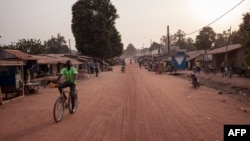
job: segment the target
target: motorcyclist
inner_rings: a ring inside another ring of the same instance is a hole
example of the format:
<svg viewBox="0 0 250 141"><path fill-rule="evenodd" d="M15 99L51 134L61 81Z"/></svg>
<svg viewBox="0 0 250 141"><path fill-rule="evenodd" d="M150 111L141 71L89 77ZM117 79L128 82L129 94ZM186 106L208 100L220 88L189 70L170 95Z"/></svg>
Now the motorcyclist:
<svg viewBox="0 0 250 141"><path fill-rule="evenodd" d="M191 74L192 82L193 86L195 87L199 86L200 82L198 78L197 71L193 71Z"/></svg>
<svg viewBox="0 0 250 141"><path fill-rule="evenodd" d="M121 60L121 66L122 64L121 69L122 72L122 69L125 69L126 64L124 59Z"/></svg>

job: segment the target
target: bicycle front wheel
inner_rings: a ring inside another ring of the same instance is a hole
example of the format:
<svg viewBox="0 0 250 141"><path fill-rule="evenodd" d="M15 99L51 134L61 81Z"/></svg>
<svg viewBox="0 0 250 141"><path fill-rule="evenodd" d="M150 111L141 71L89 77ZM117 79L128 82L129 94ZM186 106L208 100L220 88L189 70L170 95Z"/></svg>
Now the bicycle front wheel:
<svg viewBox="0 0 250 141"><path fill-rule="evenodd" d="M63 116L64 109L64 105L62 97L59 97L56 101L54 105L53 114L53 115L55 122L57 122L61 121L61 120Z"/></svg>

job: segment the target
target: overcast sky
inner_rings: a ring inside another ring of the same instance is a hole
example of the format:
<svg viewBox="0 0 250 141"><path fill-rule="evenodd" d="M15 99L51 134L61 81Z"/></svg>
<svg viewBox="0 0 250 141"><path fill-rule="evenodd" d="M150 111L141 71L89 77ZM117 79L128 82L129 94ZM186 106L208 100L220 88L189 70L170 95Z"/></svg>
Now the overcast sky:
<svg viewBox="0 0 250 141"><path fill-rule="evenodd" d="M217 34L232 27L232 30L238 30L240 22L242 23L243 14L250 13L250 0L110 0L115 7L120 18L116 20L116 27L122 37L122 41L125 49L131 42L136 48L149 47L151 42L156 42L160 43L160 39L162 36L167 34L167 27L169 24L170 34L175 34L179 28L187 34L191 33L207 25L223 15L224 14L238 4L238 6L214 23L210 25ZM49 39L53 36L56 37L58 33L63 36L64 36L68 43L70 41L72 47L76 44L71 30L72 6L77 0L0 0L0 45L14 43L21 39L41 39L42 42ZM199 32L194 32L196 33L186 36L194 38L200 33Z"/></svg>

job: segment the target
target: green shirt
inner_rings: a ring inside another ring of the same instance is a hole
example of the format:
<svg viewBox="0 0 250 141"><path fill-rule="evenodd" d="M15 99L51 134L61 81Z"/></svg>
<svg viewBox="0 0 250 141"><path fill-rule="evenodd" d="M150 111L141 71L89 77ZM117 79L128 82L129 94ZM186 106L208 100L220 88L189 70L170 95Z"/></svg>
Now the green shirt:
<svg viewBox="0 0 250 141"><path fill-rule="evenodd" d="M75 81L76 78L74 78L74 75L78 74L77 70L75 69L77 68L71 67L69 71L66 67L64 68L60 71L60 74L62 74L67 82L71 82L76 83L76 79Z"/></svg>

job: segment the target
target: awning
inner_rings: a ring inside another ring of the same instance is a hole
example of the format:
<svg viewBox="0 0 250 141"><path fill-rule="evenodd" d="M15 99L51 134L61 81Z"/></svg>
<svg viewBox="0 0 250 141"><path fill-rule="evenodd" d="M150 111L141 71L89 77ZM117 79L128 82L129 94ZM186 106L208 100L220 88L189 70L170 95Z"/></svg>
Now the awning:
<svg viewBox="0 0 250 141"><path fill-rule="evenodd" d="M21 66L25 65L23 61L19 61L9 60L0 60L0 66Z"/></svg>

